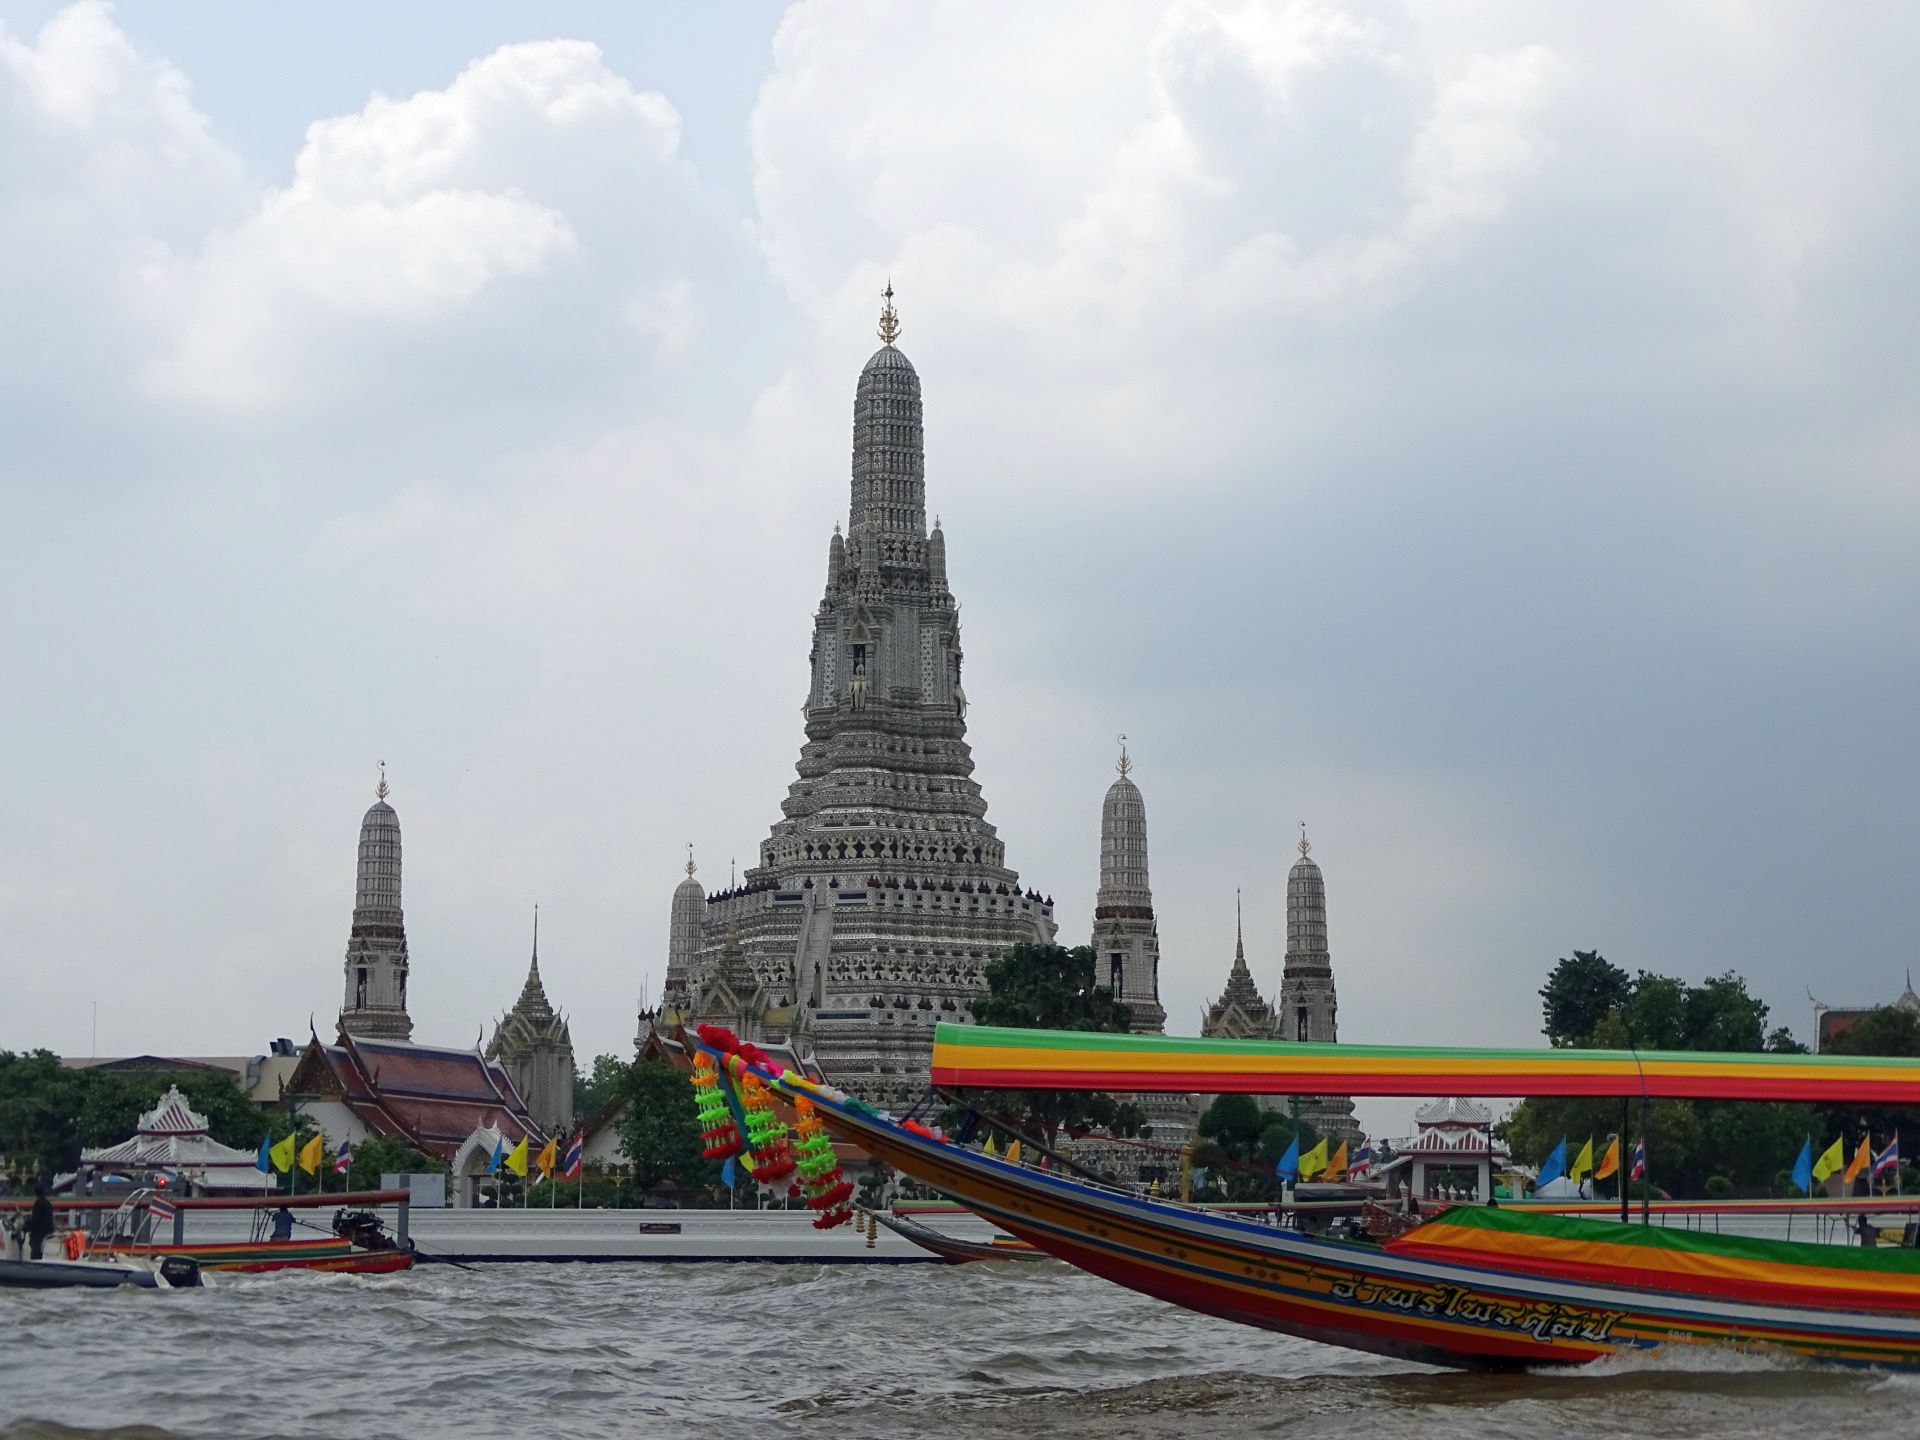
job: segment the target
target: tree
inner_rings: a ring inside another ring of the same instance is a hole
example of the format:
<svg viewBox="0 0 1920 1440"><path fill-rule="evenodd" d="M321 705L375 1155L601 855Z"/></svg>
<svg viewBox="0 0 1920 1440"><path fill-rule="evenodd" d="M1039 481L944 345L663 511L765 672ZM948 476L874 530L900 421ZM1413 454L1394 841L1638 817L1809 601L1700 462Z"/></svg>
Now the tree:
<svg viewBox="0 0 1920 1440"><path fill-rule="evenodd" d="M1228 1200L1256 1200L1268 1194L1273 1186L1275 1164L1297 1137L1303 1152L1319 1138L1307 1125L1296 1126L1287 1115L1263 1110L1249 1095L1231 1094L1216 1097L1199 1119L1196 1128L1198 1139L1192 1155L1193 1166L1214 1172Z"/></svg>
<svg viewBox="0 0 1920 1440"><path fill-rule="evenodd" d="M687 1072L664 1060L645 1060L628 1066L618 1095L625 1103L618 1127L624 1153L633 1172L636 1187L645 1192L667 1183L693 1188L714 1183L717 1172L715 1165L704 1158L697 1110Z"/></svg>
<svg viewBox="0 0 1920 1440"><path fill-rule="evenodd" d="M1587 1045L1603 1017L1624 1005L1631 991L1627 972L1605 960L1597 951L1574 951L1571 957L1560 958L1540 992L1543 1002L1544 1032L1554 1047Z"/></svg>
<svg viewBox="0 0 1920 1440"><path fill-rule="evenodd" d="M346 1177L347 1187L354 1190L370 1190L379 1188L382 1176L388 1174L423 1173L448 1173L447 1164L416 1149L403 1140L395 1137L377 1136L368 1138L354 1147L351 1164Z"/></svg>
<svg viewBox="0 0 1920 1440"><path fill-rule="evenodd" d="M1051 944L1021 943L986 966L988 993L972 1006L975 1023L1005 1027L1124 1033L1130 1029L1131 1012L1095 981L1097 958L1091 946L1067 948ZM1144 1115L1139 1107L1109 1095L1079 1091L963 1091L966 1104L1011 1128L1042 1139L1051 1148L1062 1128L1079 1137L1099 1129L1121 1137L1145 1133Z"/></svg>
<svg viewBox="0 0 1920 1440"><path fill-rule="evenodd" d="M1823 1046L1825 1053L1861 1056L1920 1056L1920 1015L1888 1005L1861 1016ZM1895 1130L1905 1135L1920 1135L1920 1112L1907 1108L1888 1109L1852 1106L1827 1109L1823 1116L1822 1133L1847 1135L1850 1150L1862 1133L1878 1137L1881 1145Z"/></svg>
<svg viewBox="0 0 1920 1440"><path fill-rule="evenodd" d="M589 1074L583 1076L576 1070L574 1081L574 1113L582 1124L596 1117L618 1097L631 1064L611 1054L603 1054L595 1057Z"/></svg>

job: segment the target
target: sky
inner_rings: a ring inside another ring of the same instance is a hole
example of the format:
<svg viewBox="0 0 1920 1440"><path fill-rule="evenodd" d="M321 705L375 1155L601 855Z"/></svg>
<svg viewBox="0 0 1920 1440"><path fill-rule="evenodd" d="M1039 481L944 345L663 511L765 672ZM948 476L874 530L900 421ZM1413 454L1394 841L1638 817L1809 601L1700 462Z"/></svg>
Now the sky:
<svg viewBox="0 0 1920 1440"><path fill-rule="evenodd" d="M1919 179L1912 9L1209 3L336 6L300 15L235 3L0 3L0 677L0 1049L251 1054L338 1011L358 825L384 760L402 825L415 1038L471 1044L518 995L538 902L543 976L583 1058L630 1046L639 996L660 989L671 893L690 842L710 887L756 851L794 772L812 614L847 493L851 401L888 278L925 391L928 507L942 516L963 619L976 772L1014 868L1055 901L1067 943L1091 925L1100 802L1125 732L1148 807L1168 1028L1191 1034L1230 966L1238 889L1256 978L1278 985L1286 874L1303 820L1325 874L1343 1040L1530 1044L1546 971L1574 947L1692 981L1733 968L1805 1039L1812 1005L1890 1001L1914 958L1920 632Z"/></svg>

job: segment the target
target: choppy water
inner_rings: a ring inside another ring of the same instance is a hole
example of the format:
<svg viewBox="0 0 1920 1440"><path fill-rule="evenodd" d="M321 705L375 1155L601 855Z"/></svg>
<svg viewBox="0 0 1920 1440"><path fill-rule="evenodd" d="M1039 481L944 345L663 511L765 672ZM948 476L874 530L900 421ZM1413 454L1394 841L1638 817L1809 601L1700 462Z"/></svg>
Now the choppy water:
<svg viewBox="0 0 1920 1440"><path fill-rule="evenodd" d="M834 1267L634 1264L423 1268L402 1277L215 1276L201 1292L0 1292L0 1440L202 1437L644 1436L672 1434L869 1437L1224 1437L1301 1433L1372 1440L1643 1435L1767 1440L1819 1433L1910 1434L1920 1379L1797 1368L1742 1356L1615 1362L1582 1372L1487 1376L1424 1370L1194 1316L1055 1265Z"/></svg>

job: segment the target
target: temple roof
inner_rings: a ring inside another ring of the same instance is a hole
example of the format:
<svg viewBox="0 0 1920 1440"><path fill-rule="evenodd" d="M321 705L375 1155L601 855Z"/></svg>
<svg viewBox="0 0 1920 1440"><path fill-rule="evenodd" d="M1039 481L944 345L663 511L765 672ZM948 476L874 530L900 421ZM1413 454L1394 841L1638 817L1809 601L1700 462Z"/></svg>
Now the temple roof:
<svg viewBox="0 0 1920 1440"><path fill-rule="evenodd" d="M135 1135L115 1145L82 1150L81 1160L91 1167L175 1171L207 1189L261 1189L267 1182L256 1167L257 1151L225 1146L207 1134L207 1118L192 1110L186 1097L175 1087L170 1087L153 1109L140 1116Z"/></svg>
<svg viewBox="0 0 1920 1440"><path fill-rule="evenodd" d="M403 1138L426 1153L449 1160L474 1130L489 1125L516 1139L523 1134L537 1142L545 1139L504 1066L487 1061L477 1050L461 1050L353 1036L343 1032L333 1046L312 1040L288 1083L288 1089L340 1101L373 1133Z"/></svg>

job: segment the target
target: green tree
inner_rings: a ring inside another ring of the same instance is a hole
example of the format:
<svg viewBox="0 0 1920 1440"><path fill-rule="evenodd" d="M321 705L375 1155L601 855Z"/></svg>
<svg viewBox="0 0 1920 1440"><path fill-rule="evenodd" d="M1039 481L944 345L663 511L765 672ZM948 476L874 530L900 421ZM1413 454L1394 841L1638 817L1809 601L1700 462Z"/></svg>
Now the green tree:
<svg viewBox="0 0 1920 1440"><path fill-rule="evenodd" d="M1624 1005L1631 991L1627 972L1605 960L1597 951L1574 951L1571 957L1560 958L1540 992L1543 1003L1543 1029L1552 1046L1586 1046L1603 1017Z"/></svg>
<svg viewBox="0 0 1920 1440"><path fill-rule="evenodd" d="M987 994L973 1003L973 1018L977 1024L1003 1027L1124 1033L1131 1027L1130 1011L1096 982L1096 955L1092 948L1023 942L986 966ZM1079 1137L1097 1130L1124 1137L1149 1133L1140 1107L1105 1094L1063 1090L993 1091L962 1091L964 1103L1005 1126L1055 1145L1061 1129Z"/></svg>
<svg viewBox="0 0 1920 1440"><path fill-rule="evenodd" d="M1823 1045L1825 1053L1842 1055L1920 1057L1920 1016L1888 1005L1866 1013ZM1826 1108L1818 1126L1821 1136L1845 1135L1849 1154L1862 1135L1871 1135L1880 1146L1896 1131L1904 1135L1920 1135L1920 1112L1910 1108L1888 1108L1853 1105Z"/></svg>
<svg viewBox="0 0 1920 1440"><path fill-rule="evenodd" d="M594 1057L590 1073L583 1075L576 1071L574 1083L574 1113L582 1125L596 1117L620 1096L631 1063L609 1053Z"/></svg>
<svg viewBox="0 0 1920 1440"><path fill-rule="evenodd" d="M449 1168L445 1162L423 1153L399 1138L379 1136L368 1138L354 1147L350 1168L344 1179L351 1190L371 1190L379 1188L382 1176L388 1174L423 1173L447 1173Z"/></svg>
<svg viewBox="0 0 1920 1440"><path fill-rule="evenodd" d="M620 1096L626 1103L618 1125L622 1147L639 1190L646 1192L668 1183L693 1188L715 1183L718 1168L704 1157L697 1110L687 1072L661 1059L631 1064L622 1082Z"/></svg>
<svg viewBox="0 0 1920 1440"><path fill-rule="evenodd" d="M1303 1151L1311 1147L1319 1136L1303 1123L1297 1128L1287 1115L1262 1109L1249 1095L1232 1094L1216 1097L1198 1119L1192 1161L1195 1167L1210 1170L1228 1200L1255 1200L1270 1193L1274 1184L1274 1166L1297 1136Z"/></svg>

